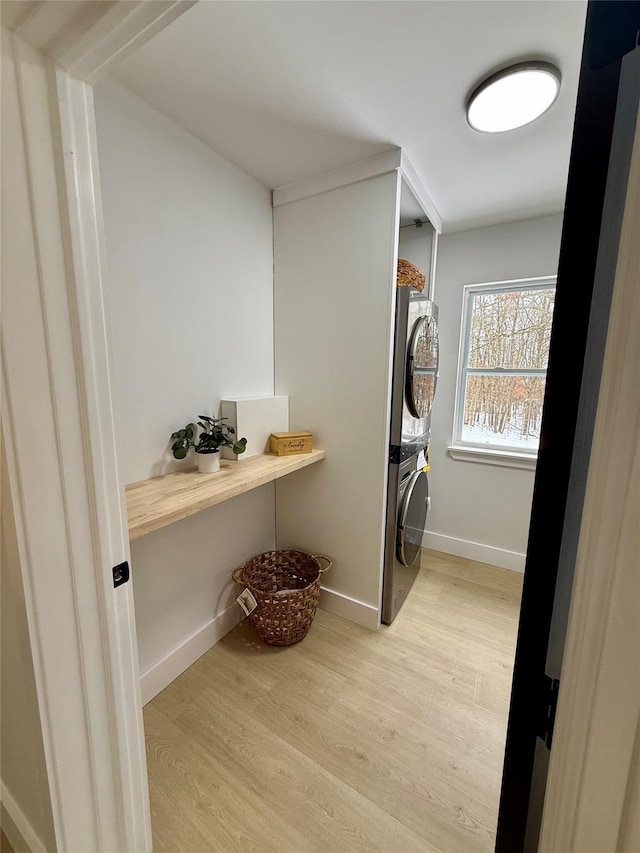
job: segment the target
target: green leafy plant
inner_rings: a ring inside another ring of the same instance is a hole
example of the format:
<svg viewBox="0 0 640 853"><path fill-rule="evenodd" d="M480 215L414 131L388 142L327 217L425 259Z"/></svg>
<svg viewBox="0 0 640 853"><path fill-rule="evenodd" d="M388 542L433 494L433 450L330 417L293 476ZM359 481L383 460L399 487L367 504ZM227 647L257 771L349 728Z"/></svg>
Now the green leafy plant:
<svg viewBox="0 0 640 853"><path fill-rule="evenodd" d="M241 454L246 450L247 438L235 440L235 428L223 423L228 418L213 418L200 414L198 424L188 423L185 428L172 433L171 437L174 441L171 448L175 459L185 459L190 447L194 448L196 453L207 454L219 452L220 447L225 446L232 447L234 454ZM201 430L198 435L198 426Z"/></svg>

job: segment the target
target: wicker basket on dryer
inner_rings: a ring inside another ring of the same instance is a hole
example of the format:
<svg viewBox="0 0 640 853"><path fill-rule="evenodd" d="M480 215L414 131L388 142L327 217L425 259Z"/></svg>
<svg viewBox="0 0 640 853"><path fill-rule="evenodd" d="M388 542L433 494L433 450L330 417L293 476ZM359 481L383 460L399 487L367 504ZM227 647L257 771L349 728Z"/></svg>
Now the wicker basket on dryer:
<svg viewBox="0 0 640 853"><path fill-rule="evenodd" d="M416 265L409 261L404 259L399 259L397 270L397 285L411 287L421 292L425 288L426 276Z"/></svg>
<svg viewBox="0 0 640 853"><path fill-rule="evenodd" d="M249 614L249 618L259 637L266 643L279 646L293 644L304 638L309 631L319 603L321 577L333 565L327 556L309 554L298 550L274 550L259 554L232 572L232 577L235 582L249 589L257 603L257 607ZM320 560L326 561L327 565L322 567Z"/></svg>

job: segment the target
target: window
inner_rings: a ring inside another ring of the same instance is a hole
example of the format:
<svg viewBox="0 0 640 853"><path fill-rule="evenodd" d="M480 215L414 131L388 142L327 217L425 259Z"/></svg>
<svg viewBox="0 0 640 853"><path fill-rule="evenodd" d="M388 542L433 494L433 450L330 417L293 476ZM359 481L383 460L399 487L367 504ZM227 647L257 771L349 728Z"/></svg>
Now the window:
<svg viewBox="0 0 640 853"><path fill-rule="evenodd" d="M555 290L555 277L530 280L467 286L464 290L463 316L453 448L496 452L505 456L527 456L535 463L539 441Z"/></svg>

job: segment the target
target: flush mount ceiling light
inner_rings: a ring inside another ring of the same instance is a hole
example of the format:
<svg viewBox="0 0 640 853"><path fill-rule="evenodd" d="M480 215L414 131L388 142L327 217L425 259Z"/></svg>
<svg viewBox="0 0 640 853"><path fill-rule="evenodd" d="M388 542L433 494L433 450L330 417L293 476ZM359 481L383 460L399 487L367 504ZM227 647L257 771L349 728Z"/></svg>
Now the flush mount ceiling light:
<svg viewBox="0 0 640 853"><path fill-rule="evenodd" d="M514 129L530 123L549 109L559 94L561 78L560 71L550 63L539 61L528 61L512 65L492 75L479 84L468 99L467 106L467 119L470 126L477 131L488 133L498 133Z"/></svg>

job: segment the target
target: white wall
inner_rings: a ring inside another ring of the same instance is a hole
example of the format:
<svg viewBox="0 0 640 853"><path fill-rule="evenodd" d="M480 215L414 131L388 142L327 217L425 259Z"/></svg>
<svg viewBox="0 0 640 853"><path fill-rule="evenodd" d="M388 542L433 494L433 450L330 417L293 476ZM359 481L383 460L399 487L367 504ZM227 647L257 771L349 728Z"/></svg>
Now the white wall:
<svg viewBox="0 0 640 853"><path fill-rule="evenodd" d="M245 174L117 83L96 86L95 97L108 262L119 445L119 464L126 482L145 479L177 466L170 455L163 455L170 432L200 413L218 407L220 398L273 394L272 215L269 190Z"/></svg>
<svg viewBox="0 0 640 853"><path fill-rule="evenodd" d="M313 431L315 445L327 450L327 460L277 484L277 547L296 547L327 554L335 563L323 584L333 592L324 594L321 605L370 627L378 626L383 540L383 527L388 454L391 329L393 307L398 175L393 172L277 207L274 212L276 326L276 393L290 395L290 428Z"/></svg>
<svg viewBox="0 0 640 853"><path fill-rule="evenodd" d="M273 277L271 192L119 85L110 83L96 86L95 95L109 280L108 285L113 343L113 369L119 473L123 484L145 479L195 462L176 463L169 452L168 435L203 413L217 412L220 399L273 394ZM133 542L131 551L141 669L143 674L157 663L153 684L160 684L162 671L175 678L170 657L179 650L181 666L214 640L213 622L232 601L234 589L229 580L231 568L257 552L274 547L274 489L272 484Z"/></svg>
<svg viewBox="0 0 640 853"><path fill-rule="evenodd" d="M5 450L2 442L1 451L1 550L0 556L1 582L1 631L0 740L2 792L2 828L19 853L19 843L39 841L40 850L54 851L56 847L37 696L14 517L7 470Z"/></svg>
<svg viewBox="0 0 640 853"><path fill-rule="evenodd" d="M523 571L528 534L535 471L508 468L451 459L447 454L447 447L452 441L454 403L463 292L463 287L467 284L551 275L557 272L562 221L562 214L475 230L442 235L439 242L435 294L435 301L439 305L440 375L432 416L431 469L429 476L432 501L424 544L436 549Z"/></svg>

